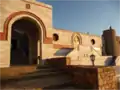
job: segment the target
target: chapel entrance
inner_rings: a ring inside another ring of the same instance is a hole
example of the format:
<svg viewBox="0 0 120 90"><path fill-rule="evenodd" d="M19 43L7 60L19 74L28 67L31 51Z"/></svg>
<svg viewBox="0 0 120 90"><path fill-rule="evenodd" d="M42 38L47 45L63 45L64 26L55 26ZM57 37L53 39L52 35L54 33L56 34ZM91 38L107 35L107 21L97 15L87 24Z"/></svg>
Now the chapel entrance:
<svg viewBox="0 0 120 90"><path fill-rule="evenodd" d="M39 53L38 52L41 52L39 51L38 51L38 47L41 50L41 45L37 43L41 41L41 38L39 34L41 34L40 30L38 29L40 29L38 25L35 20L30 19L32 18L25 17L23 18L22 18L16 21L12 24L11 37L11 57L10 64L13 65L24 65L37 64L37 60L38 56L41 56L37 54Z"/></svg>

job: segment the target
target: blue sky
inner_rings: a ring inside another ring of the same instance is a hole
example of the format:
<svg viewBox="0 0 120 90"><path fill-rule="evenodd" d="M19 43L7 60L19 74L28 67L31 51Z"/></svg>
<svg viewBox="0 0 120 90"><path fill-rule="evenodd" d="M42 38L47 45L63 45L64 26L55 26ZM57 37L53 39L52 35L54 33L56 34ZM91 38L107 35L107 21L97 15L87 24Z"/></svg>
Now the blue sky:
<svg viewBox="0 0 120 90"><path fill-rule="evenodd" d="M44 3L52 5L53 9L53 27L63 29L65 29L78 32L89 32L91 34L101 35L103 31L104 30L108 28L111 24L112 28L116 29L117 35L120 35L120 1L118 0L85 0L37 0L43 2L45 2Z"/></svg>

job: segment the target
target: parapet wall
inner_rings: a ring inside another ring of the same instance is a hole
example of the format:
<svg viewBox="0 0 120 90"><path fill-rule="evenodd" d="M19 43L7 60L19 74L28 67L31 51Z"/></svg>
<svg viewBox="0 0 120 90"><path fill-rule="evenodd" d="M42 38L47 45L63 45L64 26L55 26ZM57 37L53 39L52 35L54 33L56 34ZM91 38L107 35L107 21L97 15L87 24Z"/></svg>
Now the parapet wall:
<svg viewBox="0 0 120 90"><path fill-rule="evenodd" d="M92 46L94 47L101 48L102 44L101 37L99 36L92 35L78 32L68 31L70 30L57 29L53 28L53 35L54 33L58 35L59 39L60 40L54 41L53 40L53 44L67 45L69 48L70 44L72 47L72 41L73 37L77 34L79 37L81 43L80 44L80 45L85 46L91 46L92 45L91 42L92 38L95 42L96 43Z"/></svg>
<svg viewBox="0 0 120 90"><path fill-rule="evenodd" d="M99 90L118 90L117 80L116 75L116 71L114 67L110 67L98 66L94 67L90 66L68 66L68 70L73 76L73 83L76 87L77 86L82 89L90 89L94 90L92 89Z"/></svg>

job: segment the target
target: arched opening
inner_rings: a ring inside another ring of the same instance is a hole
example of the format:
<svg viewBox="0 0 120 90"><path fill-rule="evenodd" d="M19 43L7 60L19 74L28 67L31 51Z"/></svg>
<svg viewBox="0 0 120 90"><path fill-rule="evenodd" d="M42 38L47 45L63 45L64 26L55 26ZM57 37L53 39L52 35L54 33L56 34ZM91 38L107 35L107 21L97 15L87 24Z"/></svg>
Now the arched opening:
<svg viewBox="0 0 120 90"><path fill-rule="evenodd" d="M95 44L95 40L93 39L91 39L92 46L93 45Z"/></svg>
<svg viewBox="0 0 120 90"><path fill-rule="evenodd" d="M41 55L38 55L38 47L41 51L41 45L38 46L38 42L41 42L41 35L40 35L41 33L39 29L40 29L40 28L36 22L30 18L26 17L22 18L16 21L12 24L11 37L11 57L10 64L13 65L24 65L37 64L37 57Z"/></svg>
<svg viewBox="0 0 120 90"><path fill-rule="evenodd" d="M59 39L59 38L58 34L54 33L53 35L53 39L54 41L58 41Z"/></svg>
<svg viewBox="0 0 120 90"><path fill-rule="evenodd" d="M78 36L75 36L73 39L74 48L75 48L79 51L80 40Z"/></svg>
<svg viewBox="0 0 120 90"><path fill-rule="evenodd" d="M74 48L76 48L79 52L79 45L83 44L82 43L82 38L80 34L78 33L73 33L72 38L71 36L71 41Z"/></svg>

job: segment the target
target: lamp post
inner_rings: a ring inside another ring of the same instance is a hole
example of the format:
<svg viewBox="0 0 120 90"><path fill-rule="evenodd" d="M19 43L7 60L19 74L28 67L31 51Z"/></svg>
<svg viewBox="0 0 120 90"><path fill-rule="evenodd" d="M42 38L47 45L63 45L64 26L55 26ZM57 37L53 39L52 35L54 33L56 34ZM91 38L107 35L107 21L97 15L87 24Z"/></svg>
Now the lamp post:
<svg viewBox="0 0 120 90"><path fill-rule="evenodd" d="M90 60L92 61L92 65L95 66L94 62L95 60L95 55L91 54L93 55L90 55Z"/></svg>

